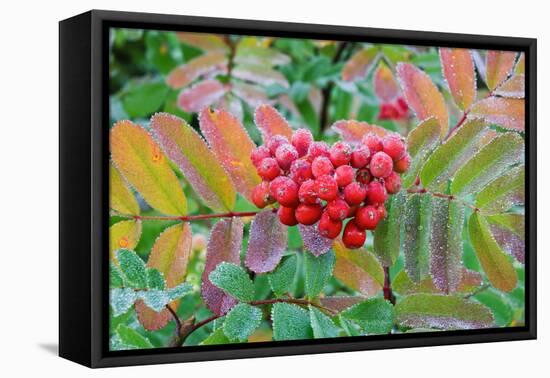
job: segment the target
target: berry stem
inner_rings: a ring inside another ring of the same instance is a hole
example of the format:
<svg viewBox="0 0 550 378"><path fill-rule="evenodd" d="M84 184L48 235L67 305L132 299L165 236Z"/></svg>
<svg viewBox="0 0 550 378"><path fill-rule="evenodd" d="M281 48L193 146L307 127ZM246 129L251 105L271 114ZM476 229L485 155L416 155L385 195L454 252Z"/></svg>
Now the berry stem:
<svg viewBox="0 0 550 378"><path fill-rule="evenodd" d="M218 218L243 217L255 216L260 211L240 212L228 212L224 213L204 214L184 216L157 216L135 215L121 213L111 208L111 214L117 216L130 219L141 220L163 220L186 221L191 221ZM273 212L277 211L273 208Z"/></svg>
<svg viewBox="0 0 550 378"><path fill-rule="evenodd" d="M389 301L392 305L396 305L396 299L394 295L391 287L390 268L388 267L384 267L384 288L383 286L384 299Z"/></svg>

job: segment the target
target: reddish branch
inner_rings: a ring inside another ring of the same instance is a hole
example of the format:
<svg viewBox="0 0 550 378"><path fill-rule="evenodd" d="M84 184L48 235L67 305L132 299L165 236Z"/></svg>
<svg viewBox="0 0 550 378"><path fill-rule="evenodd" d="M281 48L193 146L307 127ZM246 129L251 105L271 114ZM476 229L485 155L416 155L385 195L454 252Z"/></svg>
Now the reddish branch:
<svg viewBox="0 0 550 378"><path fill-rule="evenodd" d="M407 193L416 193L423 194L425 193L431 195L435 197L444 198L450 200L458 201L474 210L475 211L479 213L480 209L473 205L455 196L437 192L431 192L424 188L411 188L407 190Z"/></svg>
<svg viewBox="0 0 550 378"><path fill-rule="evenodd" d="M391 286L391 279L390 274L389 267L384 267L384 285L383 289L384 299L388 300L392 305L396 305L396 299L393 293Z"/></svg>
<svg viewBox="0 0 550 378"><path fill-rule="evenodd" d="M121 213L115 210L111 209L112 214L120 217L138 220L167 220L188 221L201 220L217 218L244 217L255 216L259 211L241 212L230 212L222 213L206 214L183 216L156 216L134 215Z"/></svg>

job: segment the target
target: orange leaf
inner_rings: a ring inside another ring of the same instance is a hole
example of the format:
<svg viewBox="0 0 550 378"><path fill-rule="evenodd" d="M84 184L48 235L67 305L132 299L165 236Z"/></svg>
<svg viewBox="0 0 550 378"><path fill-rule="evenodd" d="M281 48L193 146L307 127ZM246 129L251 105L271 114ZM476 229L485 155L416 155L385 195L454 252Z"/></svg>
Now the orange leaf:
<svg viewBox="0 0 550 378"><path fill-rule="evenodd" d="M288 123L280 113L275 108L268 104L264 104L256 108L254 116L256 125L261 131L264 142L274 135L283 135L289 140L292 138L292 129Z"/></svg>
<svg viewBox="0 0 550 378"><path fill-rule="evenodd" d="M476 98L476 81L474 65L470 51L466 49L456 49L442 48L439 50L441 63L443 69L443 73L455 102L458 107L463 111L469 108Z"/></svg>
<svg viewBox="0 0 550 378"><path fill-rule="evenodd" d="M518 59L514 69L514 74L519 75L524 75L525 73L525 54L523 53L521 53Z"/></svg>
<svg viewBox="0 0 550 378"><path fill-rule="evenodd" d="M210 80L205 80L198 83L189 88L182 90L179 95L177 102L179 107L186 112L198 112L204 108L211 105L224 96L227 90L226 87L217 80L209 79Z"/></svg>
<svg viewBox="0 0 550 378"><path fill-rule="evenodd" d="M178 89L188 85L196 79L204 75L215 72L225 72L227 69L227 59L224 53L220 52L211 52L193 59L186 63L172 70L166 79L166 82L171 88Z"/></svg>
<svg viewBox="0 0 550 378"><path fill-rule="evenodd" d="M264 90L260 87L255 85L242 82L235 82L231 84L233 93L247 103L253 108L270 102Z"/></svg>
<svg viewBox="0 0 550 378"><path fill-rule="evenodd" d="M525 79L524 74L518 74L513 76L498 87L494 92L496 95L504 97L515 98L525 98Z"/></svg>
<svg viewBox="0 0 550 378"><path fill-rule="evenodd" d="M514 67L517 53L516 52L502 51L496 51L492 50L487 52L486 61L486 81L488 88L492 91L498 87L511 73Z"/></svg>
<svg viewBox="0 0 550 378"><path fill-rule="evenodd" d="M117 122L110 132L110 144L112 161L123 176L141 195L150 206L165 214L172 215L185 215L187 208L187 202L178 180L160 147L146 130L130 121L125 120Z"/></svg>
<svg viewBox="0 0 550 378"><path fill-rule="evenodd" d="M471 116L485 119L489 123L493 123L512 130L524 131L525 127L525 101L521 99L494 97L490 97L474 104L470 112Z"/></svg>
<svg viewBox="0 0 550 378"><path fill-rule="evenodd" d="M398 85L391 70L381 61L378 66L374 74L374 89L377 96L383 103L389 103L393 101L397 96L399 91Z"/></svg>
<svg viewBox="0 0 550 378"><path fill-rule="evenodd" d="M361 139L365 134L369 133L373 133L381 137L383 137L391 132L379 126L369 124L366 122L357 121L353 120L342 120L334 123L331 128L335 130L341 137L345 141L352 143L360 143Z"/></svg>
<svg viewBox="0 0 550 378"><path fill-rule="evenodd" d="M373 65L376 60L378 54L378 50L376 47L372 47L361 50L353 55L345 64L342 70L342 79L346 81L354 81L354 80L366 77L370 69Z"/></svg>
<svg viewBox="0 0 550 378"><path fill-rule="evenodd" d="M241 123L232 115L224 110L215 110L208 108L200 112L199 120L201 130L208 142L212 150L216 155L232 179L239 193L251 201L252 195L252 191L261 181L251 160L250 156L255 146Z"/></svg>
<svg viewBox="0 0 550 378"><path fill-rule="evenodd" d="M441 137L446 136L449 128L448 111L443 97L428 75L413 65L408 63L399 63L397 67L397 74L404 94L408 104L415 112L418 119L421 121L433 116L437 119L441 127Z"/></svg>
<svg viewBox="0 0 550 378"><path fill-rule="evenodd" d="M230 49L225 42L220 36L214 34L194 33L184 32L180 32L176 34L180 41L186 44L200 49L204 51L217 51L226 52Z"/></svg>

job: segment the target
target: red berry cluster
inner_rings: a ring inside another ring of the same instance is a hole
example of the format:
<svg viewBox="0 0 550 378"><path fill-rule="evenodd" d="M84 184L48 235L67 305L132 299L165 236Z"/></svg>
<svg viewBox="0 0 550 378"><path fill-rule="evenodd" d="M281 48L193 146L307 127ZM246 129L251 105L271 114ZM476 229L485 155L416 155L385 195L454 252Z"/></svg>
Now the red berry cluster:
<svg viewBox="0 0 550 378"><path fill-rule="evenodd" d="M315 142L310 132L306 129L299 129L293 133L291 140L279 135L271 137L266 144L256 148L251 155L251 159L263 181L253 190L253 201L257 207L262 208L275 202L279 203L278 215L281 223L290 226L298 224L312 225L318 222L318 230L322 236L333 239L337 237L344 228L342 240L348 248L359 248L364 244L366 237L366 230L374 230L379 222L387 214L384 204L389 194L397 193L401 188L401 179L399 175L409 169L410 157L406 150L406 145L398 135L391 134L381 138L374 134L366 134L359 145L354 148L345 142L337 142L330 147L324 142ZM343 222L351 218L344 227Z"/></svg>
<svg viewBox="0 0 550 378"><path fill-rule="evenodd" d="M380 108L380 112L378 118L381 120L399 120L406 119L408 114L408 106L406 102L402 97L398 97L394 102L385 103L381 104Z"/></svg>

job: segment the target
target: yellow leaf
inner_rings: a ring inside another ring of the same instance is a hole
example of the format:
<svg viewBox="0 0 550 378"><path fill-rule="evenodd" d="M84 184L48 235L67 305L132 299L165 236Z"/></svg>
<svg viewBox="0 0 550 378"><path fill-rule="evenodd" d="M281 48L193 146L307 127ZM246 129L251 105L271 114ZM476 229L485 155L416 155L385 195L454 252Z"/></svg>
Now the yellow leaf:
<svg viewBox="0 0 550 378"><path fill-rule="evenodd" d="M131 220L124 220L126 221L121 221L111 226L109 231L110 245L109 251L111 259L115 261L115 252L121 248L133 250L139 242L142 228L141 221Z"/></svg>
<svg viewBox="0 0 550 378"><path fill-rule="evenodd" d="M124 214L139 215L140 211L139 205L134 195L121 176L117 169L110 163L110 190L109 194L110 202L110 208Z"/></svg>

